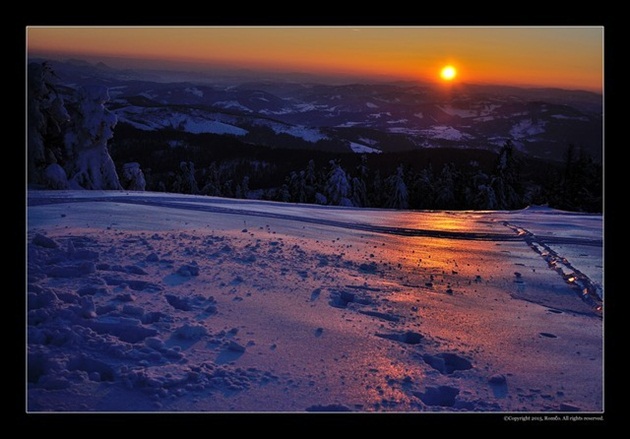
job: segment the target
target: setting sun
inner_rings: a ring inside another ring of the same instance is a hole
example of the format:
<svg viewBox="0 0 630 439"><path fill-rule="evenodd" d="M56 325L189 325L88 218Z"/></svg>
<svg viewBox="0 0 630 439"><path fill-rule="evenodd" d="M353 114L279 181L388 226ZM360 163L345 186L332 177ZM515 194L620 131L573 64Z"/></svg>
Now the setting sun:
<svg viewBox="0 0 630 439"><path fill-rule="evenodd" d="M450 81L454 79L457 74L456 70L453 66L449 65L444 67L443 67L440 73L440 75L443 80Z"/></svg>

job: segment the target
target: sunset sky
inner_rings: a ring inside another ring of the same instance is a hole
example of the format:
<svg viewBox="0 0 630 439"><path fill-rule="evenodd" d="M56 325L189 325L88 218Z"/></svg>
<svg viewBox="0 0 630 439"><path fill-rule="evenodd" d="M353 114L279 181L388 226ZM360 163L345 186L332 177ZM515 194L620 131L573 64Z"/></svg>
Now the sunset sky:
<svg viewBox="0 0 630 439"><path fill-rule="evenodd" d="M188 70L201 69L205 66L219 66L332 75L357 75L407 80L440 81L440 72L445 65L452 65L458 73L453 80L467 83L542 86L603 91L603 50L604 28L598 27L382 27L28 27L26 31L28 56L71 57L89 57L92 61L101 57L109 63L118 57L117 67L136 67L140 65L173 69L179 63Z"/></svg>

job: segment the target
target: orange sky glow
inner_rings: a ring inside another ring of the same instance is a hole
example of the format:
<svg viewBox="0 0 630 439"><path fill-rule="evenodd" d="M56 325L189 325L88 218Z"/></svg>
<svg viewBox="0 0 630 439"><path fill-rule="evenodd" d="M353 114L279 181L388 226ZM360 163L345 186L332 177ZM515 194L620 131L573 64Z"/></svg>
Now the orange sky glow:
<svg viewBox="0 0 630 439"><path fill-rule="evenodd" d="M449 63L457 69L456 81L467 83L554 87L602 92L603 86L603 50L604 28L595 26L581 27L284 27L26 27L28 56L56 56L124 58L128 67L135 67L139 61L152 61L154 65L172 66L178 63L199 67L215 65L253 69L335 75L359 75L383 78L428 81L439 81L440 70Z"/></svg>

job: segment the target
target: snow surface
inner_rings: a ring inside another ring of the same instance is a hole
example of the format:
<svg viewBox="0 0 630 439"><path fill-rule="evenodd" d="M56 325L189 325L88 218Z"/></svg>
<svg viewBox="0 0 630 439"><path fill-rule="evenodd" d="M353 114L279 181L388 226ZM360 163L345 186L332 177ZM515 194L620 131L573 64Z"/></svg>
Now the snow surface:
<svg viewBox="0 0 630 439"><path fill-rule="evenodd" d="M353 152L361 154L364 153L382 153L382 151L363 144L358 143L354 142L350 142L350 146Z"/></svg>
<svg viewBox="0 0 630 439"><path fill-rule="evenodd" d="M314 128L310 128L302 126L296 126L280 124L273 124L268 124L276 134L281 133L287 134L304 140L313 143L315 143L321 140L329 138L319 130Z"/></svg>
<svg viewBox="0 0 630 439"><path fill-rule="evenodd" d="M545 127L545 122L541 120L535 122L531 119L524 119L513 126L510 131L510 134L513 138L518 139L529 138L536 135L541 134L545 132L544 125Z"/></svg>
<svg viewBox="0 0 630 439"><path fill-rule="evenodd" d="M457 116L463 118L470 118L478 115L478 111L466 109L458 108L448 105L438 106L439 109L445 113L451 116Z"/></svg>
<svg viewBox="0 0 630 439"><path fill-rule="evenodd" d="M194 95L198 97L202 97L204 96L204 92L201 90L195 87L188 87L190 88L186 88L185 91Z"/></svg>
<svg viewBox="0 0 630 439"><path fill-rule="evenodd" d="M449 126L434 126L430 129L422 130L425 135L435 139L456 140L463 140L473 137L469 135Z"/></svg>
<svg viewBox="0 0 630 439"><path fill-rule="evenodd" d="M114 111L119 121L128 123L141 130L150 131L166 128L172 128L187 132L198 134L202 133L219 134L229 134L239 136L245 135L249 132L242 128L215 119L213 115L198 111L183 112L167 110L162 108L145 108L133 106L127 106Z"/></svg>
<svg viewBox="0 0 630 439"><path fill-rule="evenodd" d="M154 193L114 191L29 191L27 203L27 411L170 412L532 412L603 411L603 365L602 302L591 292L604 291L596 272L602 270L602 216L569 213L540 207L510 212L416 212L317 206Z"/></svg>
<svg viewBox="0 0 630 439"><path fill-rule="evenodd" d="M247 112L251 112L253 111L249 108L234 100L230 100L232 101L218 101L213 103L214 106L227 109L234 109L241 110Z"/></svg>

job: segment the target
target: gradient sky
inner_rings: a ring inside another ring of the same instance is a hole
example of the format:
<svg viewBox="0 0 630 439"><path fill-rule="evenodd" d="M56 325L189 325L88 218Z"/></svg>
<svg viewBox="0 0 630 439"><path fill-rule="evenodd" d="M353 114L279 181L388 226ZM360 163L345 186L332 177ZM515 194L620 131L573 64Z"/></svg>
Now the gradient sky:
<svg viewBox="0 0 630 439"><path fill-rule="evenodd" d="M153 66L181 63L187 67L208 65L338 75L365 75L439 82L439 71L445 64L451 64L459 70L456 82L558 87L601 92L603 87L603 27L586 27L294 27L28 27L26 31L28 56L119 57L131 68L151 60Z"/></svg>

